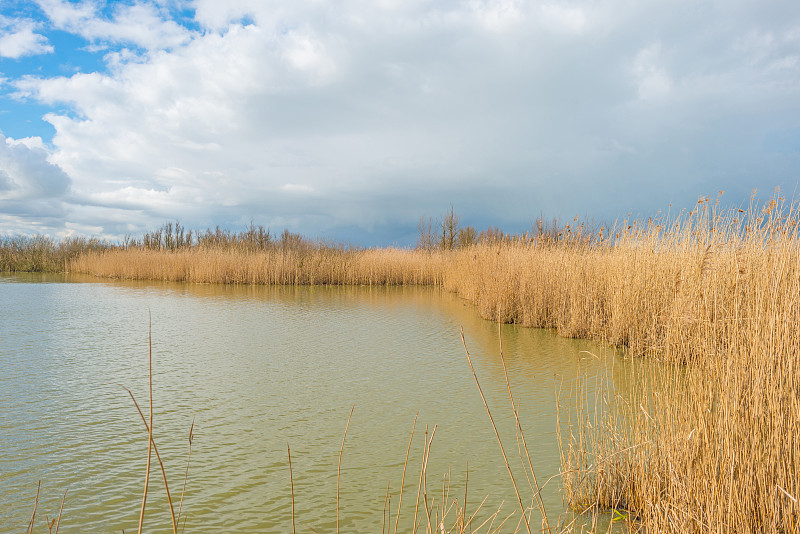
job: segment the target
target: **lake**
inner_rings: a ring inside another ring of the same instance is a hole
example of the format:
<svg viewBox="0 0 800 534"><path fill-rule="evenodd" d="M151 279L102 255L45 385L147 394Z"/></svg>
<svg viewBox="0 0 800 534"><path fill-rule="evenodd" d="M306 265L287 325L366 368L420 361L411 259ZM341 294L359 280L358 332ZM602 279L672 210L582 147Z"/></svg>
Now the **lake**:
<svg viewBox="0 0 800 534"><path fill-rule="evenodd" d="M183 512L187 532L286 532L292 529L291 498L287 443L291 448L296 523L299 532L331 532L336 530L337 461L349 412L354 408L341 459L339 522L342 532L375 532L387 518L394 525L406 452L416 416L416 424L402 499L401 531L411 531L426 433L432 441L426 475L429 505L464 497L468 468L467 507L470 515L486 497L479 516L487 518L503 504L494 527L510 514L506 530L513 531L521 515L493 430L466 359L459 332L463 328L473 362L527 506L531 495L518 455L513 414L504 381L497 324L480 319L472 304L433 288L375 287L269 287L101 281L67 275L0 275L0 515L0 532L23 532L28 525L41 479L36 529L43 531L45 518L56 518L63 493L67 491L61 527L63 532L132 532L137 526L147 454L147 432L125 387L130 389L147 414L148 336L151 321L155 440L165 465L173 499L179 500L186 467L190 426L195 423ZM600 373L608 364L624 366L624 360L599 343L561 338L547 331L505 325L500 328L508 372L539 483L559 472L556 413L560 401L562 416L572 408L571 389L577 377ZM161 475L154 457L145 525L148 532L171 532ZM552 521L565 510L557 477L545 487L544 501ZM536 510L530 524L538 531L541 521Z"/></svg>

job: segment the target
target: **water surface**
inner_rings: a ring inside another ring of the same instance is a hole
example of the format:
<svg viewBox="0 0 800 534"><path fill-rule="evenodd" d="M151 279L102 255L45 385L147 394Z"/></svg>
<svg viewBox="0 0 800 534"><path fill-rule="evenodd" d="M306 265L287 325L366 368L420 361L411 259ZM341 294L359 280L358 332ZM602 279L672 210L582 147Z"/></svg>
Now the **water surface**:
<svg viewBox="0 0 800 534"><path fill-rule="evenodd" d="M521 486L528 487L519 464L513 420L500 361L497 325L480 319L472 306L455 296L432 289L411 288L267 287L94 281L60 276L0 275L0 505L0 532L22 532L30 519L38 480L43 481L37 518L54 517L66 489L62 532L117 532L136 529L146 461L147 434L126 387L147 411L148 323L151 319L156 442L165 464L172 494L179 495L185 473L189 430L194 420L194 435L184 507L187 532L274 532L291 530L291 496L286 444L291 450L298 531L335 531L337 462L348 413L354 408L342 457L340 523L342 532L375 532L382 526L388 484L393 525L406 451L415 417L417 422L406 479L401 516L410 530L417 492L425 433L434 433L426 479L430 501L441 502L443 490L462 502L467 468L469 513L486 497L484 517L502 505L502 517L515 513L508 525L515 525L521 515L498 446L466 359L459 333L462 326L476 369ZM562 339L547 331L503 326L502 343L523 426L540 483L559 471L556 416L559 390L563 397L579 373L598 373L609 352L593 342ZM148 532L170 532L161 476L154 464L147 518ZM555 517L564 509L557 478L543 492L550 517Z"/></svg>

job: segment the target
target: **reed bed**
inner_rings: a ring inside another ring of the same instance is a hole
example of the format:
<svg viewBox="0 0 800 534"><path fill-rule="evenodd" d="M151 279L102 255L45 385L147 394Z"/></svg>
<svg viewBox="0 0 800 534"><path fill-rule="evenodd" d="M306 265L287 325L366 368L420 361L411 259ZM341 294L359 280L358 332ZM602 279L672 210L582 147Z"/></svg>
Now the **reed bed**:
<svg viewBox="0 0 800 534"><path fill-rule="evenodd" d="M609 508L637 522L644 532L800 532L800 320L800 256L796 206L787 206L776 200L758 209L715 214L705 206L691 219L666 233L650 232L605 251L584 251L595 262L593 277L607 280L600 288L574 273L563 276L604 300L590 310L564 301L556 328L570 336L576 323L597 337L618 343L623 339L634 354L648 354L679 365L635 365L626 377L614 372L600 379L595 407L581 406L583 416L573 424L563 454L565 494L576 509ZM634 394L625 399L613 393L616 380L638 384ZM611 273L606 254L632 273ZM627 329L616 326L615 313L627 316ZM618 255L622 245L629 251L629 259Z"/></svg>
<svg viewBox="0 0 800 534"><path fill-rule="evenodd" d="M174 250L122 249L84 254L69 262L69 271L109 278L206 283L292 285L441 285L446 264L446 256L399 249L371 249L365 250L318 247L306 249L273 249L262 251L206 247Z"/></svg>
<svg viewBox="0 0 800 534"><path fill-rule="evenodd" d="M797 499L800 488L800 382L797 364L797 341L779 334L770 342L760 335L747 346L734 348L727 357L698 360L680 368L640 369L627 376L606 376L601 381L595 407L581 405L581 416L569 426L569 437L562 453L565 495L576 510L609 509L636 522L644 532L799 532L800 514ZM613 380L635 380L641 387L636 394L626 398L613 395Z"/></svg>

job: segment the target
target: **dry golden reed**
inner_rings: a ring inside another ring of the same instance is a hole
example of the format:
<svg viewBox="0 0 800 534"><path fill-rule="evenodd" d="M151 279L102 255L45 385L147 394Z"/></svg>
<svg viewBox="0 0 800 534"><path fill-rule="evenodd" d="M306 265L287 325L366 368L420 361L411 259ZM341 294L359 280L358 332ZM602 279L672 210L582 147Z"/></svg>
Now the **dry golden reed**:
<svg viewBox="0 0 800 534"><path fill-rule="evenodd" d="M583 326L616 325L614 313L627 314L624 325L590 333L617 343L623 341L638 354L649 354L680 365L653 366L642 360L627 372L615 371L601 380L594 410L583 405L581 418L571 428L567 446L563 450L566 494L575 508L611 508L632 519L646 532L800 532L800 331L800 257L796 206L786 206L778 199L759 209L717 215L704 203L692 219L673 227L667 234L643 233L626 245L630 258L608 252L629 273L609 273L613 266L597 256L594 277L609 280L604 287L591 284L592 290L608 296L592 311L565 313L563 317L586 316ZM616 395L611 382L635 384L630 395ZM570 321L556 327L570 335ZM611 282L622 277L617 288Z"/></svg>
<svg viewBox="0 0 800 534"><path fill-rule="evenodd" d="M277 249L262 251L197 247L177 250L120 249L84 254L69 262L69 271L110 278L208 283L290 285L441 285L446 258L440 254L429 254L399 249L381 249L353 250L321 247L304 250L285 250Z"/></svg>

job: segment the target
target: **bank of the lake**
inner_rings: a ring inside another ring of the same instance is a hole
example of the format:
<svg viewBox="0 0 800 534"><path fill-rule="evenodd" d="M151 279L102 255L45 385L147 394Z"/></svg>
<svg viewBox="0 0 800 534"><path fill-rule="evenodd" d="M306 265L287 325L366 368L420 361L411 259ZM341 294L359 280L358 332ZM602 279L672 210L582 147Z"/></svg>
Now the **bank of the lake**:
<svg viewBox="0 0 800 534"><path fill-rule="evenodd" d="M608 416L588 423L583 419L565 449L562 467L567 498L573 507L623 510L650 530L668 532L704 532L711 530L750 532L795 532L800 526L800 245L798 207L779 199L742 209L720 210L705 199L686 217L626 224L611 232L589 233L581 226L567 226L557 235L545 233L488 240L453 250L346 249L288 240L258 248L247 242L152 249L143 246L87 251L65 262L69 271L105 278L180 281L194 283L398 286L417 285L440 287L467 300L484 319L552 330L564 337L596 339L624 349L632 362L659 361L671 364L655 374L635 375L637 398L619 398L610 383L599 398Z"/></svg>

